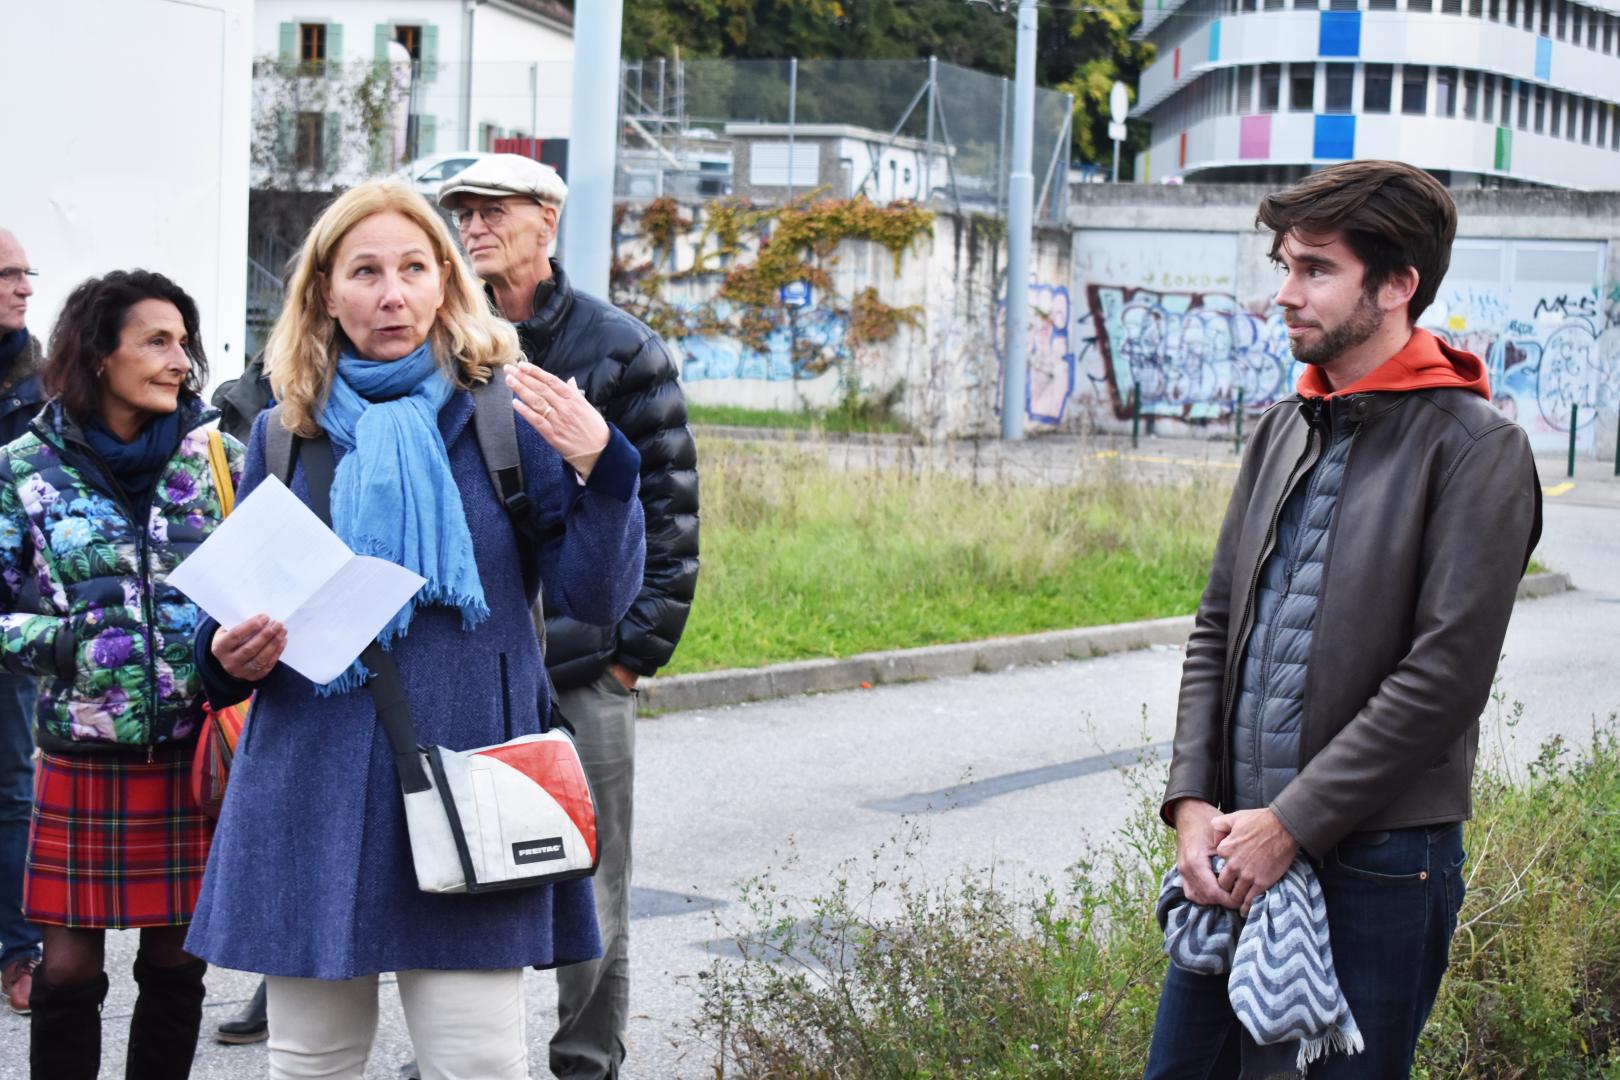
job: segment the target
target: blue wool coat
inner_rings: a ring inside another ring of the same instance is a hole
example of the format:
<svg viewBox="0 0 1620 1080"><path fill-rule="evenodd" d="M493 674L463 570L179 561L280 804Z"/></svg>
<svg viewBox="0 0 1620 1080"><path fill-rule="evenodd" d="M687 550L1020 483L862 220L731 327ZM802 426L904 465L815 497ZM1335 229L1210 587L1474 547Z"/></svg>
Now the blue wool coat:
<svg viewBox="0 0 1620 1080"><path fill-rule="evenodd" d="M590 880L478 895L429 895L416 886L396 770L367 689L321 698L307 679L281 663L261 684L236 757L186 948L215 965L282 976L341 979L385 971L424 969L503 969L576 963L600 954ZM471 423L472 395L457 391L437 417L462 498L490 617L471 630L463 630L459 611L435 606L418 608L408 633L393 646L420 741L466 750L543 729L550 704L523 583L523 550L488 477ZM636 493L639 458L617 430L584 486L557 453L521 421L517 423L525 485L544 522L564 517L567 532L538 555L541 582L549 597L586 622L613 625L639 592L644 553L643 517ZM210 699L216 706L239 699L250 685L230 679L207 652L214 624L199 627L197 653ZM265 415L253 427L241 495L245 498L265 475ZM307 484L300 465L290 486L307 502Z"/></svg>

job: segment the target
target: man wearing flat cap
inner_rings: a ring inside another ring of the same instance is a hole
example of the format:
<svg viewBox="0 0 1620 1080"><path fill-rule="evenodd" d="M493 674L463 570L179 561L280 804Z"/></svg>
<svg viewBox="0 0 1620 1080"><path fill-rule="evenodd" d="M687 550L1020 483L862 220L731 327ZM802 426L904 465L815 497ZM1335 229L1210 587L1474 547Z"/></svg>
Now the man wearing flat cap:
<svg viewBox="0 0 1620 1080"><path fill-rule="evenodd" d="M440 187L439 204L450 212L469 260L501 314L516 326L527 359L563 380L573 378L589 400L636 445L641 455L640 497L646 517L647 551L642 592L617 627L590 626L547 611L546 662L557 691L560 711L573 727L597 802L601 860L594 882L604 953L602 959L559 969L559 1028L550 1044L550 1067L557 1077L617 1077L626 1053L630 852L636 682L669 662L687 619L698 570L698 490L695 449L675 366L659 337L647 326L601 299L574 291L561 265L549 256L568 189L554 169L520 155L498 154L481 159Z"/></svg>

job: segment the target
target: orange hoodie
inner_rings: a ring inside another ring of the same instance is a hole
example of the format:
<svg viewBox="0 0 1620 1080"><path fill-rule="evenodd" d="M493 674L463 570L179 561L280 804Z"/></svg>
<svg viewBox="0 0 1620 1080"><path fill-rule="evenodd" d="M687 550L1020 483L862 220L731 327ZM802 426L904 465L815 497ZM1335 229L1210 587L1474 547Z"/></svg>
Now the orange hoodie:
<svg viewBox="0 0 1620 1080"><path fill-rule="evenodd" d="M1408 343L1396 354L1372 372L1350 385L1334 391L1320 366L1308 365L1297 385L1298 392L1305 398L1329 398L1370 391L1405 391L1441 387L1456 387L1474 391L1489 401L1491 397L1485 367L1482 361L1471 353L1452 348L1424 329L1414 329Z"/></svg>

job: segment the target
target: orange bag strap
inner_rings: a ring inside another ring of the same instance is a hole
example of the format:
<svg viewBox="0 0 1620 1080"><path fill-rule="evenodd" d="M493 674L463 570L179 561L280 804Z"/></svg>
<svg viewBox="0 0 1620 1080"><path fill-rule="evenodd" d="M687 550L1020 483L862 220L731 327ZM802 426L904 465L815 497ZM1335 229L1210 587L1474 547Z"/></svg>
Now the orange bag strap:
<svg viewBox="0 0 1620 1080"><path fill-rule="evenodd" d="M235 491L229 467L228 456L220 432L212 429L208 434L208 456L214 486L220 500L222 517L228 516L234 509Z"/></svg>

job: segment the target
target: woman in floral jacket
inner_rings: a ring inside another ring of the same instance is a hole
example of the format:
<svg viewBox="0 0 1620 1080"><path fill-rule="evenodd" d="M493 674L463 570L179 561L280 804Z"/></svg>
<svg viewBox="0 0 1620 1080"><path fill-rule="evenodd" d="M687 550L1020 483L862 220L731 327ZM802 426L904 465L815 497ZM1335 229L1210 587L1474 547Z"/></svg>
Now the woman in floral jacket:
<svg viewBox="0 0 1620 1080"><path fill-rule="evenodd" d="M93 1080L100 1067L100 1006L108 990L102 939L106 928L141 928L134 974L138 986L124 1075L131 1079L187 1077L200 1023L206 965L182 948L207 859L212 829L189 795L189 762L204 712L190 642L199 616L193 604L166 583L168 574L218 525L221 510L208 462L207 414L198 395L207 374L194 301L162 274L136 271L87 280L69 296L54 332L42 375L52 399L23 437L0 450L0 662L6 670L38 676L37 739L41 751L24 889L25 916L44 928L44 957L32 989L31 1064L34 1078ZM242 446L226 439L232 474L241 472Z"/></svg>

